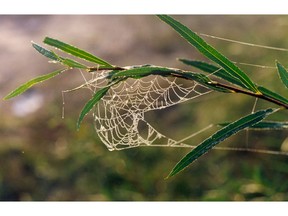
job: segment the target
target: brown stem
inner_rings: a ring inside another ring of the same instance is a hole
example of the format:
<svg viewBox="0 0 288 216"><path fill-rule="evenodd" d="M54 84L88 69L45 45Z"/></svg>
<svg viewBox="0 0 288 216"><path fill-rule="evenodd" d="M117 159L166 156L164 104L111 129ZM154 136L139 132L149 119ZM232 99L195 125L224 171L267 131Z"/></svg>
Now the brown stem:
<svg viewBox="0 0 288 216"><path fill-rule="evenodd" d="M242 89L237 88L233 86L228 85L212 81L212 82L209 83L210 86L221 87L232 91L236 93L240 93L258 98L265 100L283 107L286 109L288 109L288 104L280 101L276 99L262 93L256 93ZM88 69L88 72L91 72L103 70L126 70L125 68L116 66L112 67L98 66L100 67L92 67ZM180 70L171 68L172 71L174 71L174 73L171 72L170 75L181 78L187 79L191 79L189 76L189 78L185 76L184 77L185 71Z"/></svg>
<svg viewBox="0 0 288 216"><path fill-rule="evenodd" d="M114 67L103 67L99 66L101 67L92 67L88 68L88 72L92 72L104 70L126 70L124 68L116 66Z"/></svg>
<svg viewBox="0 0 288 216"><path fill-rule="evenodd" d="M237 93L240 93L248 95L265 100L278 105L284 107L286 109L288 109L288 104L286 104L273 98L267 96L263 94L257 94L253 92L248 91L241 89L239 89L235 87L220 83L215 82L215 84L213 81L213 85L225 88L233 91Z"/></svg>

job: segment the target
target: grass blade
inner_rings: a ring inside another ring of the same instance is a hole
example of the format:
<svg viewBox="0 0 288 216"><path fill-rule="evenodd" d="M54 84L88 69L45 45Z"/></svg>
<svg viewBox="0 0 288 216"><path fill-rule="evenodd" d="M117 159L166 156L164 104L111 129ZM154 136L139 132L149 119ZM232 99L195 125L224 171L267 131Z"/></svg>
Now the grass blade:
<svg viewBox="0 0 288 216"><path fill-rule="evenodd" d="M288 72L284 67L284 66L280 64L280 63L276 61L276 65L278 70L278 75L279 73L280 78L285 86L287 89L288 87Z"/></svg>
<svg viewBox="0 0 288 216"><path fill-rule="evenodd" d="M61 57L52 51L48 50L41 46L33 42L32 41L32 45L38 52L46 57L63 64L64 65L74 68L87 69L88 67L80 63L68 58L65 58Z"/></svg>
<svg viewBox="0 0 288 216"><path fill-rule="evenodd" d="M45 75L39 76L21 85L17 88L11 92L5 97L2 99L6 100L10 99L23 93L29 89L36 84L37 84L52 78L58 75L68 69L60 69L62 70L58 70Z"/></svg>
<svg viewBox="0 0 288 216"><path fill-rule="evenodd" d="M183 59L179 59L179 61L180 61L187 65L195 67L205 72L212 74L229 82L238 86L241 86L242 88L246 88L244 84L237 79L231 76L224 70L216 66L205 62L194 60Z"/></svg>
<svg viewBox="0 0 288 216"><path fill-rule="evenodd" d="M257 130L275 130L288 129L288 122L284 122L268 121L263 121L261 122L256 124L249 127L250 129ZM230 124L230 122L226 123L221 123L217 125L222 127L226 126Z"/></svg>
<svg viewBox="0 0 288 216"><path fill-rule="evenodd" d="M49 45L59 49L74 56L78 57L87 61L99 64L100 65L111 67L113 67L112 65L105 61L97 57L92 54L78 48L63 42L56 39L50 38L51 37L46 37L43 42Z"/></svg>
<svg viewBox="0 0 288 216"><path fill-rule="evenodd" d="M83 119L90 111L94 106L107 92L111 86L106 86L108 87L105 87L96 92L92 98L88 101L82 110L78 119L77 125L77 129L79 130L81 122L83 121Z"/></svg>
<svg viewBox="0 0 288 216"><path fill-rule="evenodd" d="M159 15L158 17L172 27L177 32L200 52L208 58L213 61L219 65L226 71L228 75L233 77L234 79L238 79L245 87L247 89L256 93L260 93L257 88L257 87L244 72L237 67L234 63L229 60L223 55L214 48L208 44L200 37L195 33L185 26L171 17L166 15Z"/></svg>
<svg viewBox="0 0 288 216"><path fill-rule="evenodd" d="M276 111L277 110L273 109L269 108L269 109L259 111L241 118L234 122L221 129L205 140L189 153L184 157L182 158L180 162L176 164L176 165L168 176L169 177L173 176L184 169L185 168L198 158L207 152L216 145L231 136L242 130L255 124L259 122L269 115Z"/></svg>

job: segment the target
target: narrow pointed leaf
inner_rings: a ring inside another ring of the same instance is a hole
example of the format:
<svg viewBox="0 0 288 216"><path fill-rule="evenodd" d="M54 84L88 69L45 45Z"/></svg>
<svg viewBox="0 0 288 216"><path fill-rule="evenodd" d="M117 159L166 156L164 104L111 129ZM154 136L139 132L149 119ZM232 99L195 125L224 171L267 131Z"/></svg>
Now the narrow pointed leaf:
<svg viewBox="0 0 288 216"><path fill-rule="evenodd" d="M183 59L179 59L179 61L180 61L187 65L195 67L205 72L212 74L229 82L235 85L239 86L243 88L246 88L244 84L238 79L231 76L224 70L216 66L205 62L194 60Z"/></svg>
<svg viewBox="0 0 288 216"><path fill-rule="evenodd" d="M199 69L209 73L213 73L213 75L217 76L224 79L225 80L239 86L244 87L242 83L240 83L235 79L232 77L227 76L227 75L223 69L220 69L220 68L213 65L209 64L205 62L198 61L192 60L182 59L178 59L182 62L188 65L193 66ZM261 86L257 86L258 89L261 93L262 94L276 101L277 100L285 104L288 104L288 99L266 88Z"/></svg>
<svg viewBox="0 0 288 216"><path fill-rule="evenodd" d="M46 37L43 42L49 45L59 49L74 56L78 57L90 62L96 63L100 65L106 66L113 67L112 65L105 61L97 57L92 54L78 48L53 38Z"/></svg>
<svg viewBox="0 0 288 216"><path fill-rule="evenodd" d="M224 79L225 80L239 86L244 87L242 83L238 82L238 80L234 79L231 77L227 76L227 75L223 69L220 69L220 68L213 65L209 64L205 62L192 60L182 59L178 59L182 62L188 65L193 66L204 71L209 73L213 73L213 75L217 76ZM281 101L281 102L286 103L288 102L284 97L266 88L259 86L257 86L258 89L261 93L270 98Z"/></svg>
<svg viewBox="0 0 288 216"><path fill-rule="evenodd" d="M106 94L110 87L111 86L106 86L108 87L105 87L96 92L92 98L88 101L82 110L78 119L77 125L77 129L81 128L80 127L80 125L83 119L91 110L98 101Z"/></svg>
<svg viewBox="0 0 288 216"><path fill-rule="evenodd" d="M284 122L270 121L263 121L261 122L256 124L249 127L250 129L257 130L275 130L288 129L288 122ZM218 125L223 127L228 125L232 123L228 122L226 123L222 123L218 124Z"/></svg>
<svg viewBox="0 0 288 216"><path fill-rule="evenodd" d="M38 52L46 57L51 59L55 61L59 61L59 56L53 52L49 50L48 50L41 46L33 42L32 41L32 45Z"/></svg>
<svg viewBox="0 0 288 216"><path fill-rule="evenodd" d="M60 62L64 65L66 65L72 68L88 69L88 67L78 62L68 58L64 58L60 57L61 59L61 61Z"/></svg>
<svg viewBox="0 0 288 216"><path fill-rule="evenodd" d="M288 105L288 99L268 89L262 86L258 86L259 91L264 95L274 100L277 100L283 103Z"/></svg>
<svg viewBox="0 0 288 216"><path fill-rule="evenodd" d="M52 51L48 50L41 46L37 44L32 42L32 45L38 52L46 57L63 64L64 65L74 68L76 68L87 69L88 67L78 62L68 58L65 58L61 57Z"/></svg>
<svg viewBox="0 0 288 216"><path fill-rule="evenodd" d="M280 64L280 63L276 61L277 69L278 69L278 73L280 77L281 81L282 81L286 88L288 88L288 72L284 67L284 66Z"/></svg>
<svg viewBox="0 0 288 216"><path fill-rule="evenodd" d="M172 27L177 32L200 52L208 58L213 61L219 65L226 71L228 75L232 76L235 79L239 79L239 81L243 83L243 84L246 88L247 89L256 93L259 93L257 88L256 86L245 73L241 70L232 62L214 48L208 44L200 37L184 25L179 22L175 20L171 17L166 15L159 15L158 17Z"/></svg>
<svg viewBox="0 0 288 216"><path fill-rule="evenodd" d="M184 157L182 158L180 162L176 164L176 165L168 176L169 177L173 176L184 169L198 158L207 152L216 145L221 142L240 131L255 124L259 122L269 115L276 111L275 109L267 109L265 110L261 110L252 114L246 116L241 118L234 122L219 130L211 136L205 140L189 153Z"/></svg>
<svg viewBox="0 0 288 216"><path fill-rule="evenodd" d="M29 89L33 86L37 84L52 78L58 75L67 69L60 69L62 70L58 70L51 73L40 76L37 77L21 85L17 88L8 94L4 99L5 100L12 98L19 95L23 93Z"/></svg>
<svg viewBox="0 0 288 216"><path fill-rule="evenodd" d="M124 77L139 78L140 78L151 75L162 75L164 76L171 75L172 72L175 72L175 70L171 70L171 69L163 67L151 66L146 66L142 67L139 67L125 70L119 71L113 74L112 78Z"/></svg>
<svg viewBox="0 0 288 216"><path fill-rule="evenodd" d="M114 78L125 77L129 77L137 79L141 78L145 76L153 75L168 76L172 76L176 77L195 81L213 90L221 92L230 93L231 93L231 90L226 89L222 87L220 87L213 85L211 80L206 76L204 74L196 73L185 71L178 70L170 68L161 67L153 66L143 66L145 67L141 67L119 71L118 71L112 75L112 79Z"/></svg>

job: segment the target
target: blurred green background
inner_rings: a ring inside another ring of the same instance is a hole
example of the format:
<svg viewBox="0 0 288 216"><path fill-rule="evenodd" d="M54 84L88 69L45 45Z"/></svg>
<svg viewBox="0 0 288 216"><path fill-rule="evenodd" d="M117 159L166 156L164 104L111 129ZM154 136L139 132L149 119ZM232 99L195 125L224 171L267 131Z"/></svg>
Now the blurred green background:
<svg viewBox="0 0 288 216"><path fill-rule="evenodd" d="M189 150L170 148L135 148L130 150L109 152L98 138L94 130L91 116L86 118L80 130L76 131L76 122L81 109L90 96L88 91L83 90L65 94L65 118L61 119L62 107L61 90L70 89L82 83L84 78L76 71L70 74L66 73L34 88L26 94L12 100L0 102L0 200L82 200L105 201L127 200L132 201L162 201L255 200L288 200L288 157L253 153L213 150L202 157L180 174L168 180L163 180L172 168ZM32 47L30 41L41 43L45 36L53 37L87 50L112 63L120 66L142 64L150 64L189 69L176 60L176 57L205 60L169 27L154 16L132 15L119 16L57 15L23 16L1 15L0 20L0 71L0 93L1 98L20 84L34 77L57 69L59 66L47 63L47 59L37 53ZM255 100L246 96L212 93L196 100L150 114L149 122L162 133L176 139L180 139L212 123L235 120L242 115L250 113ZM173 16L196 32L258 44L288 48L288 16L201 16ZM288 52L273 51L205 38L210 43L233 61L272 66L276 59L287 67ZM281 131L256 131L242 132L221 144L219 146L244 147L278 150L287 150L288 140L287 130ZM244 70L258 83L287 96L287 90L281 85L275 69L264 69L246 66L239 66ZM214 131L210 130L190 140L191 144L196 145ZM287 111L274 115L273 119L287 121ZM270 103L258 102L257 109L272 105Z"/></svg>

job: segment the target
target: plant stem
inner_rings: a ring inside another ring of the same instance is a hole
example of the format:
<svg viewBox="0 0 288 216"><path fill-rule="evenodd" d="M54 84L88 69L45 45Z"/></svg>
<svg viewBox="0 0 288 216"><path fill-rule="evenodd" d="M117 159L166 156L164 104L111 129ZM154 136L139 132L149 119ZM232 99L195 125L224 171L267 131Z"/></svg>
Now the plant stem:
<svg viewBox="0 0 288 216"><path fill-rule="evenodd" d="M237 88L233 86L231 86L224 84L216 82L212 82L211 84L215 86L221 87L234 91L236 93L240 93L248 95L265 100L278 105L284 107L286 109L288 109L288 104L286 104L273 98L269 97L264 94L259 94L252 92Z"/></svg>
<svg viewBox="0 0 288 216"><path fill-rule="evenodd" d="M112 67L98 66L100 67L92 67L88 68L88 72L96 72L94 71L98 72L96 71L107 70L125 70L125 68L119 67L118 66Z"/></svg>
<svg viewBox="0 0 288 216"><path fill-rule="evenodd" d="M264 93L257 93L249 91L225 84L216 82L215 81L211 81L207 83L204 81L208 86L220 87L233 92L234 93L239 93L251 96L265 100L278 105L286 109L288 109L288 104L284 102L278 100L269 96ZM195 80L189 76L187 77L186 75L188 71L184 71L179 69L169 68L172 72L171 71L170 76L172 76L190 80L196 81L198 80ZM104 66L101 66L97 67L92 67L88 69L88 72L92 72L104 70L125 70L127 69L122 67L116 66L110 67ZM161 73L157 74L161 76Z"/></svg>

